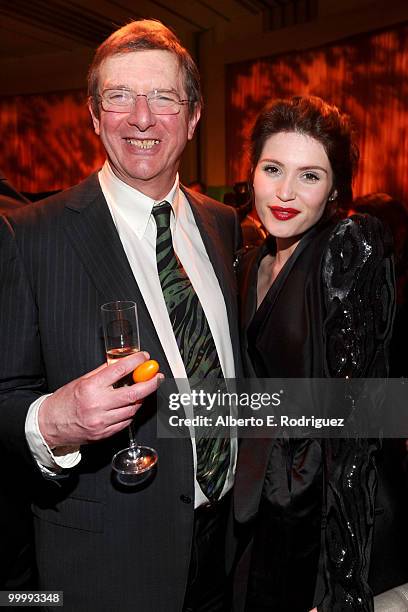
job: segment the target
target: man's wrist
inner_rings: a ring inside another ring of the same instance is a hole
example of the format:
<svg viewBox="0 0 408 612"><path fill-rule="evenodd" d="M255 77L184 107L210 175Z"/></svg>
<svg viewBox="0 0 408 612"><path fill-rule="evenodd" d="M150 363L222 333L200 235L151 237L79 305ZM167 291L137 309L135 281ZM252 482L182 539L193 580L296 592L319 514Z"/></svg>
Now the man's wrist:
<svg viewBox="0 0 408 612"><path fill-rule="evenodd" d="M61 469L69 469L78 464L81 460L81 455L79 447L73 446L58 446L53 450L43 436L38 423L38 415L40 409L50 395L43 395L33 402L29 408L26 419L25 432L28 445L33 456L42 471L51 474L57 474L61 472Z"/></svg>
<svg viewBox="0 0 408 612"><path fill-rule="evenodd" d="M55 455L58 448L63 448L62 444L59 445L56 435L51 433L52 428L50 424L48 405L48 399L52 396L48 396L40 405L38 409L37 416L37 424L39 432L44 442L47 446ZM56 430L55 425L52 429Z"/></svg>

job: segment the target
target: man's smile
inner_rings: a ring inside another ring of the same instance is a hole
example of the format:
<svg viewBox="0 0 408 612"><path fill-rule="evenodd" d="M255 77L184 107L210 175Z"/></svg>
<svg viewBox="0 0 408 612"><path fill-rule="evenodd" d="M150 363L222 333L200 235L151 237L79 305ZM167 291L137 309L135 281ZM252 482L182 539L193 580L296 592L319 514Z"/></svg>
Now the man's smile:
<svg viewBox="0 0 408 612"><path fill-rule="evenodd" d="M160 141L156 139L143 139L125 138L126 142L131 145L143 149L150 149L156 145L160 143Z"/></svg>

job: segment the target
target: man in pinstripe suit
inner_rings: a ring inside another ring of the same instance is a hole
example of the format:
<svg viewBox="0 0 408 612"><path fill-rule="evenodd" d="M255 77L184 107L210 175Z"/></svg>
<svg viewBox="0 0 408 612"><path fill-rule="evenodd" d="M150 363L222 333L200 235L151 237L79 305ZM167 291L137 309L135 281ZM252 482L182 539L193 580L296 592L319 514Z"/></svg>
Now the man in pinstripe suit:
<svg viewBox="0 0 408 612"><path fill-rule="evenodd" d="M224 553L224 537L237 448L232 441L220 498L211 501L197 481L197 450L193 440L157 439L155 394L161 374L146 383L115 389L111 386L147 357L140 353L106 367L100 325L100 305L108 301L130 299L138 303L142 348L158 361L166 378L186 378L186 367L166 307L156 264L156 225L151 210L164 201L171 203L170 225L174 250L196 293L209 326L224 377L235 377L240 371L232 256L239 243L239 226L232 210L180 186L177 173L180 157L200 118L201 100L198 74L194 62L173 33L159 22L144 20L129 24L111 35L98 49L89 74L90 110L94 126L106 149L108 159L102 169L77 186L0 221L0 303L3 358L0 365L0 443L10 457L9 469L23 458L27 469L16 472L17 479L37 478L33 509L40 588L63 590L65 610L176 612L183 610L224 610L229 608ZM159 451L157 474L141 488L123 490L111 480L110 461L113 453L126 445L126 428L135 415L139 438Z"/></svg>

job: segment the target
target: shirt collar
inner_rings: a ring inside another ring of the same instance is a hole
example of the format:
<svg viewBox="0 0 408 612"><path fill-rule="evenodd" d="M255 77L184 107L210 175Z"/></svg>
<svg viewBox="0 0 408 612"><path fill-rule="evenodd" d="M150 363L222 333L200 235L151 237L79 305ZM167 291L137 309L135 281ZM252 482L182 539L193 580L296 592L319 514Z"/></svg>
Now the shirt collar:
<svg viewBox="0 0 408 612"><path fill-rule="evenodd" d="M177 173L174 184L168 194L162 199L157 201L147 196L138 190L125 183L115 175L107 159L99 173L99 178L102 189L108 200L108 204L111 209L113 216L118 213L130 226L135 232L140 240L142 239L146 231L151 214L153 206L158 203L165 200L171 203L176 220L179 203L179 177Z"/></svg>

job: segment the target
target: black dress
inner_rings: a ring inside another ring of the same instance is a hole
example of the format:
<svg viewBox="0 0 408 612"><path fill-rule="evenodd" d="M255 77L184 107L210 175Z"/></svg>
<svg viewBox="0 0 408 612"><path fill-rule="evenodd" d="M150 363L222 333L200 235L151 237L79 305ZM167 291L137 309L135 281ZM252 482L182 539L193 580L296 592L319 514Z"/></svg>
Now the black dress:
<svg viewBox="0 0 408 612"><path fill-rule="evenodd" d="M374 515L376 440L269 439L265 440L243 440L240 447L235 490L236 520L245 523L254 519L254 536L246 605L247 611L292 612L307 612L317 604L319 612L372 611L372 594L367 582ZM343 220L323 220L306 233L270 288L260 307L256 310L258 268L261 259L276 248L270 236L262 247L247 254L241 264L242 336L248 376L284 378L318 377L384 377L387 373L386 355L390 337L394 305L393 273L390 243L378 221L368 216L357 215Z"/></svg>

